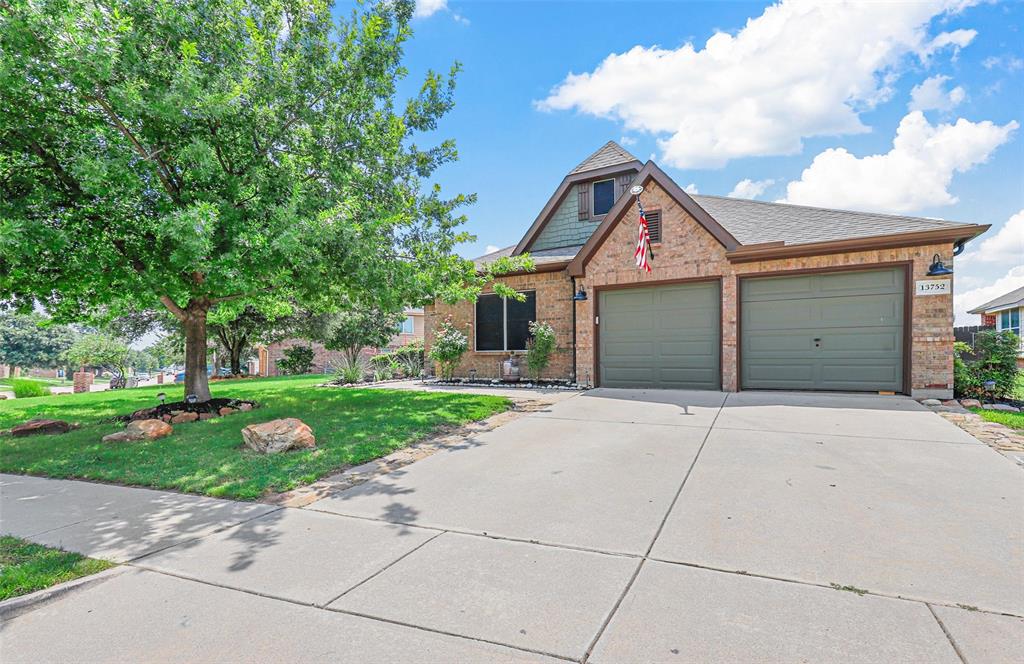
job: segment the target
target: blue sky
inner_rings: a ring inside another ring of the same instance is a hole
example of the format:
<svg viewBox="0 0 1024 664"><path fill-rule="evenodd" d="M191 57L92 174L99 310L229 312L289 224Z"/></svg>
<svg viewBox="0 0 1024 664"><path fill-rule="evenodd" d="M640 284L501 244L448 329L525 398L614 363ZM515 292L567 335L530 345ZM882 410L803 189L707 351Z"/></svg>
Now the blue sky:
<svg viewBox="0 0 1024 664"><path fill-rule="evenodd" d="M1024 283L1024 49L1021 32L1024 3L975 3L965 0L883 4L824 5L728 2L495 2L419 0L414 37L406 50L411 83L429 68L445 70L456 60L465 66L456 90L456 109L441 122L437 135L456 138L461 159L436 175L446 192L475 192L480 200L466 212L477 242L464 248L468 257L517 242L566 172L607 140L616 139L641 159L653 158L682 186L692 185L701 193L881 211L991 224L993 228L958 259L955 285L959 312Z"/></svg>

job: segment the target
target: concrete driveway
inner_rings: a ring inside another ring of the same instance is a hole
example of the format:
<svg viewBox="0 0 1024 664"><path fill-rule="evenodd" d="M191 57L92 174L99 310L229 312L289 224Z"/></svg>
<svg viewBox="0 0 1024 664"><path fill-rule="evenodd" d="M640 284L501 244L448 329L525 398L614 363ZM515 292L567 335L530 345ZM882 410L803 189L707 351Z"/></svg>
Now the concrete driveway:
<svg viewBox="0 0 1024 664"><path fill-rule="evenodd" d="M1024 475L1012 462L908 398L872 396L595 390L560 401L464 444L300 509L247 505L149 491L4 476L1 530L130 563L121 574L5 622L0 635L3 661L336 659L348 661L841 662L1016 662L1024 644ZM121 492L141 497L126 507Z"/></svg>

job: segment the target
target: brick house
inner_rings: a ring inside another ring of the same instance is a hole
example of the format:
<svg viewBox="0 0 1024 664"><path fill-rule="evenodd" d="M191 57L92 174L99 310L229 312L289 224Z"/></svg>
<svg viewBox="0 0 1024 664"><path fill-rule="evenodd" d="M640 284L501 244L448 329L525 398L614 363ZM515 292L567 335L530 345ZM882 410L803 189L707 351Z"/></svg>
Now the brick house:
<svg viewBox="0 0 1024 664"><path fill-rule="evenodd" d="M1020 352L1018 356L1018 366L1024 367L1024 339L1021 322L1024 317L1024 286L1004 294L969 311L968 313L981 315L982 326L992 326L998 331L1009 331L1022 338Z"/></svg>
<svg viewBox="0 0 1024 664"><path fill-rule="evenodd" d="M429 349L434 328L447 318L467 333L471 346L457 371L458 376L500 377L502 361L526 347L529 320L546 321L555 329L559 349L544 377L600 386L711 389L785 389L890 392L943 397L952 396L952 274L935 264L936 257L949 268L965 242L983 233L989 226L687 194L651 160L644 164L611 141L567 174L518 244L477 259L480 266L500 256L530 253L536 266L532 272L502 276L501 281L525 294L525 302L504 301L487 288L475 302L427 305L425 343ZM639 184L653 242L652 273L635 267L638 208L630 189Z"/></svg>
<svg viewBox="0 0 1024 664"><path fill-rule="evenodd" d="M342 359L342 352L328 350L321 344L298 339L288 339L283 341L257 347L257 367L251 372L264 376L273 376L280 375L277 363L284 355L285 350L294 346L311 346L314 352L312 373L327 373L338 367ZM415 341L424 339L424 309L412 308L405 310L406 318L385 349L365 348L362 352L362 356L367 359L382 352L394 349Z"/></svg>

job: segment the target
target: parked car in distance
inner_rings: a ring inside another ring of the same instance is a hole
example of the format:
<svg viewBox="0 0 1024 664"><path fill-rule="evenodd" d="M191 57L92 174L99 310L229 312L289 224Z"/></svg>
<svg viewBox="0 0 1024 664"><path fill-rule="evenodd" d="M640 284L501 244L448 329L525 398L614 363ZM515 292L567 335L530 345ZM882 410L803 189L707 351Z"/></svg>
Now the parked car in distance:
<svg viewBox="0 0 1024 664"><path fill-rule="evenodd" d="M185 371L175 373L174 382L177 383L184 383L185 377Z"/></svg>

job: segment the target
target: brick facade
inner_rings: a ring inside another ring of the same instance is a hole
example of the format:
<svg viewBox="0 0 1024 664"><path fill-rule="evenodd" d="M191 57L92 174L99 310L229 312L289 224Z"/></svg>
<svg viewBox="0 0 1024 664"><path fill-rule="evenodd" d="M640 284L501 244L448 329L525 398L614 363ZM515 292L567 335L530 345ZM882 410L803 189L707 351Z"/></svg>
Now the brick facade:
<svg viewBox="0 0 1024 664"><path fill-rule="evenodd" d="M950 258L952 245L941 244L730 264L725 255L725 248L653 181L643 195L645 209L662 211L663 241L653 246L656 257L650 275L635 269L633 258L636 233L635 215L627 214L587 263L584 276L576 280L588 290L588 301L577 303L576 366L579 383L594 382L594 304L602 287L623 284L652 285L662 281L703 278L722 279L722 384L724 391L738 390L737 343L738 284L740 276L812 269L906 265L911 267L911 280L924 279L934 254ZM952 396L953 295L914 296L912 282L907 297L913 297L910 336L910 388L914 395ZM571 348L572 313L571 280L565 271L506 277L503 281L518 289L536 288L538 318L555 324L561 350ZM473 303L427 308L427 346L438 317L451 316L457 325L472 333ZM456 375L464 376L474 367L480 377L497 376L499 353L468 353ZM572 357L563 352L553 362L546 377L571 378Z"/></svg>

